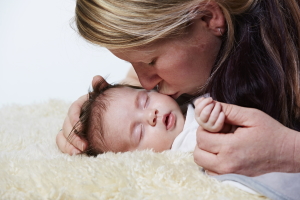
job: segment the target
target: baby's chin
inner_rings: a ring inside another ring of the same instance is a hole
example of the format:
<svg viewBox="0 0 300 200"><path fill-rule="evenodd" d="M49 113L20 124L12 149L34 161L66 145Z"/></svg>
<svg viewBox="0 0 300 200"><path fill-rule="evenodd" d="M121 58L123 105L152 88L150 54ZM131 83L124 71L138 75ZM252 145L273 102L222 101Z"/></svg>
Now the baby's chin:
<svg viewBox="0 0 300 200"><path fill-rule="evenodd" d="M169 146L168 146L161 148L157 149L159 148L152 148L151 150L157 153L160 153L165 151L170 150L173 144L173 143Z"/></svg>

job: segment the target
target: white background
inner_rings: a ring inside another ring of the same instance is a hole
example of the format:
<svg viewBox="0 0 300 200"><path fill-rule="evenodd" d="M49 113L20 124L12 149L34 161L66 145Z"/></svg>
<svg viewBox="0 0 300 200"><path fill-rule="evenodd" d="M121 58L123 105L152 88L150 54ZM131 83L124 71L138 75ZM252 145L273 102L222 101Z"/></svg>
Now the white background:
<svg viewBox="0 0 300 200"><path fill-rule="evenodd" d="M109 75L108 79L109 83L121 81L125 76L129 68L130 64L115 57L107 50L98 46L92 45L83 39L72 29L70 24L74 16L75 0L0 0L0 107L6 105L14 103L19 104L27 104L43 102L51 98L60 99L72 102L88 91L93 76L99 74L105 76Z"/></svg>

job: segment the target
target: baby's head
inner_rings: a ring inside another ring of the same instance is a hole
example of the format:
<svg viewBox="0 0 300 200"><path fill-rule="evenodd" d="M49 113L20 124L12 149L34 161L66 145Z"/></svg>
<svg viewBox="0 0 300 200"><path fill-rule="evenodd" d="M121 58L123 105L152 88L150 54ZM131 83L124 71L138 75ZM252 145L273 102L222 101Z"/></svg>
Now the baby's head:
<svg viewBox="0 0 300 200"><path fill-rule="evenodd" d="M85 153L89 155L95 155L110 151L115 152L123 152L137 150L152 149L157 152L159 152L170 149L174 140L183 129L184 123L184 117L176 101L170 97L159 93L155 91L148 91L137 87L126 85L109 85L105 82L99 82L95 87L94 91L89 93L89 98L83 105L80 116L80 123L74 127L75 133L88 141L88 147Z"/></svg>

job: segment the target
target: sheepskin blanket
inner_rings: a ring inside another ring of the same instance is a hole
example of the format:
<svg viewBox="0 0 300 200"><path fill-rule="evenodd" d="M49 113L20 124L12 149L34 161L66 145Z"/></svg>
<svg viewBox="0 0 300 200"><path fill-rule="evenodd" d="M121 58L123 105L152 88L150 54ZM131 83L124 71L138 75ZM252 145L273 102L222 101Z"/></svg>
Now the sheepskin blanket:
<svg viewBox="0 0 300 200"><path fill-rule="evenodd" d="M96 157L78 156L71 156L61 153L55 144L55 137L61 127L68 108L70 104L59 100L49 100L48 102L23 106L17 105L5 105L0 108L0 135L1 139L0 150L0 199L7 199L123 199L169 199L173 200L180 199L254 199L264 199L266 198L248 193L228 185L221 183L214 179L204 175L199 171L200 167L194 163L192 154L167 151L163 153L155 153L151 151L147 151L120 153L107 153Z"/></svg>

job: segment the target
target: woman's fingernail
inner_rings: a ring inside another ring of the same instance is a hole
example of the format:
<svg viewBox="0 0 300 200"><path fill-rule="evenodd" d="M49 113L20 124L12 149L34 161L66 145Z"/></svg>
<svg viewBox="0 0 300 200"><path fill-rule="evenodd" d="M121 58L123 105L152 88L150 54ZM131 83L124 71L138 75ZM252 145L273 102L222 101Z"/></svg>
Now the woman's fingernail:
<svg viewBox="0 0 300 200"><path fill-rule="evenodd" d="M78 140L76 147L80 149L82 152L83 150L83 143L79 141Z"/></svg>
<svg viewBox="0 0 300 200"><path fill-rule="evenodd" d="M80 153L80 151L76 149L72 151L72 155L76 155Z"/></svg>

